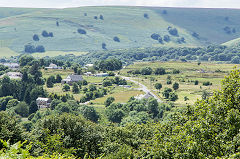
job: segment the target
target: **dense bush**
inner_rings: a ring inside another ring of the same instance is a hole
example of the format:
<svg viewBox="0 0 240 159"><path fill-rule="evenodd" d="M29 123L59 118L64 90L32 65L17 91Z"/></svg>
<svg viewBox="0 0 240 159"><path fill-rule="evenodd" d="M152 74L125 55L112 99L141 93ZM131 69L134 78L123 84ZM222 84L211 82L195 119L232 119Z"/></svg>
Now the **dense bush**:
<svg viewBox="0 0 240 159"><path fill-rule="evenodd" d="M39 41L39 36L36 34L33 35L33 40L35 41Z"/></svg>
<svg viewBox="0 0 240 159"><path fill-rule="evenodd" d="M112 39L116 42L120 42L120 41L119 37L116 36Z"/></svg>
<svg viewBox="0 0 240 159"><path fill-rule="evenodd" d="M78 28L80 29L77 30L79 34L86 34L87 32L83 29Z"/></svg>
<svg viewBox="0 0 240 159"><path fill-rule="evenodd" d="M171 28L171 26L168 30L169 34L173 35L174 36L178 36L178 30L175 28Z"/></svg>

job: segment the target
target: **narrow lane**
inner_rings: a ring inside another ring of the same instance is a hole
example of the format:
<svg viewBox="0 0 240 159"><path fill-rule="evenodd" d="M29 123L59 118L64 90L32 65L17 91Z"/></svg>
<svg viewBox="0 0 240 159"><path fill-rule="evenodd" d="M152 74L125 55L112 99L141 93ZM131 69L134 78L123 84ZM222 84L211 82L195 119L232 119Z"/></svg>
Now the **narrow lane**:
<svg viewBox="0 0 240 159"><path fill-rule="evenodd" d="M153 93L150 91L152 90L150 90L144 85L139 82L138 82L134 80L130 77L120 76L122 78L128 81L130 81L140 86L141 87L137 89L140 90L144 91L147 95L148 94L152 95L155 99L157 99L158 102L162 103L163 101L157 96Z"/></svg>

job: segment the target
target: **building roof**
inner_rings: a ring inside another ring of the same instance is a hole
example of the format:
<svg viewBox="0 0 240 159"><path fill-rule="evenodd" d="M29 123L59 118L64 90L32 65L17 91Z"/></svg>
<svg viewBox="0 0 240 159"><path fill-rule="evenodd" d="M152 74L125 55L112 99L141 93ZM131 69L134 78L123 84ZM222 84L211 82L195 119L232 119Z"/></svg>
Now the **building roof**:
<svg viewBox="0 0 240 159"><path fill-rule="evenodd" d="M142 97L146 99L147 99L151 97L153 97L149 92Z"/></svg>
<svg viewBox="0 0 240 159"><path fill-rule="evenodd" d="M58 67L56 64L51 63L49 66L50 67L54 67L52 68Z"/></svg>
<svg viewBox="0 0 240 159"><path fill-rule="evenodd" d="M0 63L3 65L11 68L12 67L17 68L15 67L20 67L18 63Z"/></svg>
<svg viewBox="0 0 240 159"><path fill-rule="evenodd" d="M48 98L39 97L35 100L40 101L46 101L46 102L52 99Z"/></svg>
<svg viewBox="0 0 240 159"><path fill-rule="evenodd" d="M71 80L72 81L79 81L83 80L82 75L69 75L69 77Z"/></svg>

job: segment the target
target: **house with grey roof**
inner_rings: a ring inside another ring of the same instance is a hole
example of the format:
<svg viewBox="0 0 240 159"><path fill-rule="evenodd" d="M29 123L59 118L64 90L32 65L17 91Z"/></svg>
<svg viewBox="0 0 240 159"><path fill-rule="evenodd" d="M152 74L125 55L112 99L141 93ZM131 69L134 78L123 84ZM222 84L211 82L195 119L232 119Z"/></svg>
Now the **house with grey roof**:
<svg viewBox="0 0 240 159"><path fill-rule="evenodd" d="M11 69L16 70L20 68L20 65L17 63L0 63L2 65L6 66Z"/></svg>
<svg viewBox="0 0 240 159"><path fill-rule="evenodd" d="M7 73L1 76L0 77L0 78L4 78L2 77L7 76L11 79L22 79L22 75L23 77L22 73L18 72L7 72Z"/></svg>
<svg viewBox="0 0 240 159"><path fill-rule="evenodd" d="M83 79L82 75L68 75L67 78L63 79L61 82L62 84L66 84L64 83L71 85L75 82L83 81Z"/></svg>

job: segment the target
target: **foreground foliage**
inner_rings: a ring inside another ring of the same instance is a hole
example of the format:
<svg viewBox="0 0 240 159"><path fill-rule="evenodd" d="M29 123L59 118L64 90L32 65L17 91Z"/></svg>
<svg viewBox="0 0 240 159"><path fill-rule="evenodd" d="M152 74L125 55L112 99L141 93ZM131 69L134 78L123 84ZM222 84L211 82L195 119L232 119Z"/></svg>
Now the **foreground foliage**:
<svg viewBox="0 0 240 159"><path fill-rule="evenodd" d="M26 139L33 142L31 149L27 146L20 151L18 151L18 155L27 155L31 156L35 155L46 156L50 158L56 158L56 154L68 157L90 157L95 158L99 157L106 158L240 158L240 77L240 70L234 69L222 82L222 89L214 93L212 97L197 101L195 105L180 109L173 109L170 113L166 114L164 120L160 122L141 124L127 124L123 127L117 125L119 124L101 125L90 122L80 116L76 116L68 114L57 115L45 115L42 120L39 120L35 128ZM2 156L15 152L15 150L7 149L2 145ZM16 142L20 139L12 139L12 136L7 136L4 140L11 140ZM16 119L8 118L9 121L14 121ZM1 114L1 118L7 115ZM7 131L12 131L9 127ZM150 106L149 108L150 112L152 110Z"/></svg>

